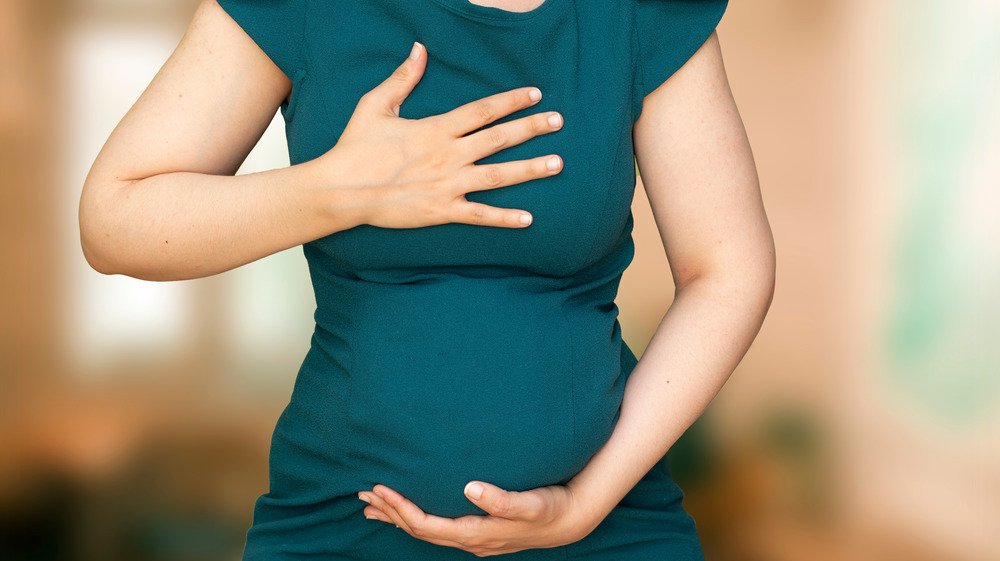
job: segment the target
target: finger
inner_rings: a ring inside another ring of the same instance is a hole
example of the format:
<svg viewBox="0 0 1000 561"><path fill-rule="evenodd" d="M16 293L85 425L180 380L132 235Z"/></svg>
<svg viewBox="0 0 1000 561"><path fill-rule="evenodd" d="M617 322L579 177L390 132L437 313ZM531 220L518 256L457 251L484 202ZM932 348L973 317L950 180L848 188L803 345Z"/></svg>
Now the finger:
<svg viewBox="0 0 1000 561"><path fill-rule="evenodd" d="M391 518L383 512L377 508L372 506L368 506L364 508L363 513L367 519L374 520L378 520L382 522L395 525Z"/></svg>
<svg viewBox="0 0 1000 561"><path fill-rule="evenodd" d="M525 493L509 492L488 483L472 481L465 488L465 496L477 506L493 516L510 520L518 520L533 521L539 518L545 506L540 496L532 493Z"/></svg>
<svg viewBox="0 0 1000 561"><path fill-rule="evenodd" d="M412 502L390 488L380 485L376 485L373 492L381 504L371 503L390 517L402 528L416 537L420 532L419 528L429 516Z"/></svg>
<svg viewBox="0 0 1000 561"><path fill-rule="evenodd" d="M532 106L542 98L539 88L527 87L508 91L490 96L465 104L442 115L448 131L457 137L465 135L519 110Z"/></svg>
<svg viewBox="0 0 1000 561"><path fill-rule="evenodd" d="M558 112L547 112L533 115L491 127L471 134L461 140L467 145L475 161L514 145L520 144L534 137L557 131L563 127L563 118Z"/></svg>
<svg viewBox="0 0 1000 561"><path fill-rule="evenodd" d="M363 513L367 519L373 520L371 519L377 520L395 525L395 524L390 517L377 507L373 505L373 501L380 501L381 499L377 497L371 492L364 492L358 492L358 498L368 505L363 509Z"/></svg>
<svg viewBox="0 0 1000 561"><path fill-rule="evenodd" d="M379 485L375 487L372 506L380 505L378 508L398 526L414 537L432 543L454 547L462 547L461 542L449 538L461 535L460 530L461 524L455 520L429 515L425 513L413 503L398 493L389 488Z"/></svg>
<svg viewBox="0 0 1000 561"><path fill-rule="evenodd" d="M563 167L563 160L558 156L550 155L526 160L473 166L465 172L469 176L463 181L467 192L487 190L522 183L527 181L551 176L560 173Z"/></svg>
<svg viewBox="0 0 1000 561"><path fill-rule="evenodd" d="M394 507L385 500L385 495L380 492L373 492L368 494L371 507L377 511L373 513L381 520L391 523L412 535L414 532L407 524L405 520L401 517ZM369 507L366 507L365 511L369 511Z"/></svg>
<svg viewBox="0 0 1000 561"><path fill-rule="evenodd" d="M372 103L377 109L386 111L395 116L399 116L399 108L423 76L427 61L426 50L421 43L415 42L407 59L385 80L378 86L363 96L362 101Z"/></svg>
<svg viewBox="0 0 1000 561"><path fill-rule="evenodd" d="M511 228L524 228L531 225L533 219L532 215L524 210L501 208L473 202L457 203L449 222L460 223L484 226Z"/></svg>

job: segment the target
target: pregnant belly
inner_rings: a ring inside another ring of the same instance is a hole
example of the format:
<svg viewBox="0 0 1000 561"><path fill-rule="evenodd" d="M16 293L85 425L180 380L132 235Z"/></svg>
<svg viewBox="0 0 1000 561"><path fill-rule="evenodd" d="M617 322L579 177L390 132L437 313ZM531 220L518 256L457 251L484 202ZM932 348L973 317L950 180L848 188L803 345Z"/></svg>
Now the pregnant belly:
<svg viewBox="0 0 1000 561"><path fill-rule="evenodd" d="M592 307L576 308L566 303L560 291L527 291L508 281L453 281L400 286L368 285L345 300L354 304L338 321L321 319L310 352L298 376L291 402L279 421L272 444L270 495L290 503L309 504L350 496L379 482L398 490L428 512L448 517L481 512L461 494L466 483L475 478L517 491L566 481L578 472L611 434L621 397L620 349L612 336L614 317Z"/></svg>

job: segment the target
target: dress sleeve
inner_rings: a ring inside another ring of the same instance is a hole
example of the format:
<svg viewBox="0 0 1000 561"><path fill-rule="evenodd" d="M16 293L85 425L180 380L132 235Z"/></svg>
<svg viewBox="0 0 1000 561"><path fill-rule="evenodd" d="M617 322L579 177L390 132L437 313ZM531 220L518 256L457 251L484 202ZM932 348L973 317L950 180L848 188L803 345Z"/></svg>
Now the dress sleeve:
<svg viewBox="0 0 1000 561"><path fill-rule="evenodd" d="M638 118L643 98L664 82L686 63L689 58L701 47L714 30L725 12L729 0L635 0L635 38L637 46L635 65L635 103L634 118Z"/></svg>
<svg viewBox="0 0 1000 561"><path fill-rule="evenodd" d="M293 78L297 72L304 67L304 24L305 0L217 0L218 3L230 16L253 40L261 49L289 78Z"/></svg>

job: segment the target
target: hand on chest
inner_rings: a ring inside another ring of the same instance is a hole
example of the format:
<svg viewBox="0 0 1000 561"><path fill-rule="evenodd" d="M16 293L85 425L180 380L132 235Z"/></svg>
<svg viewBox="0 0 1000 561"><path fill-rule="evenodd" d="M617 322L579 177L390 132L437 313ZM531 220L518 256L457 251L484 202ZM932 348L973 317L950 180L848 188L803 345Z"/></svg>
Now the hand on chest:
<svg viewBox="0 0 1000 561"><path fill-rule="evenodd" d="M380 1L360 6L323 8L330 12L307 21L308 74L293 92L294 113L285 117L293 163L317 157L334 145L353 112L359 98L391 74L414 40L426 44L429 59L423 78L400 108L400 117L414 119L440 114L459 106L499 92L530 85L542 89L543 100L531 109L508 116L506 120L541 111L559 111L566 123L560 132L534 138L484 159L481 163L526 159L556 153L566 162L560 175L495 190L472 193L468 199L500 207L529 210L536 219L531 227L517 233L496 228L450 225L412 230L386 230L364 227L322 240L328 251L353 269L415 266L420 263L460 264L489 258L495 264L570 272L602 253L603 243L614 244L626 223L634 184L634 166L631 147L632 69L628 42L595 42L587 38L596 30L578 25L576 16L517 21L518 25L493 26L440 9L412 10L396 17L378 11ZM334 31L322 23L347 19L359 24ZM519 8L518 2L505 1L505 8Z"/></svg>

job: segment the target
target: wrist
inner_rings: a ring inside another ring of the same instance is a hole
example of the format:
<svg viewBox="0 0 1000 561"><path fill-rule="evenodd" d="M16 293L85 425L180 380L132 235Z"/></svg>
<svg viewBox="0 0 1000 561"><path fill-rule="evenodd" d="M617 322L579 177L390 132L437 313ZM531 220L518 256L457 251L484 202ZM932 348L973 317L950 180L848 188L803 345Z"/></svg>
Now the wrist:
<svg viewBox="0 0 1000 561"><path fill-rule="evenodd" d="M378 196L375 188L357 184L346 179L352 176L350 170L339 164L333 151L316 159L300 164L302 176L297 183L304 191L310 209L314 209L317 220L323 225L324 235L371 223L376 212Z"/></svg>
<svg viewBox="0 0 1000 561"><path fill-rule="evenodd" d="M588 487L586 480L580 481L578 477L566 484L573 496L572 517L572 526L582 533L577 539L581 539L593 531L610 513L617 502L604 497L600 488L594 489Z"/></svg>

